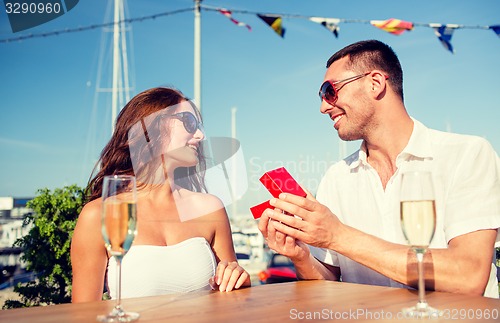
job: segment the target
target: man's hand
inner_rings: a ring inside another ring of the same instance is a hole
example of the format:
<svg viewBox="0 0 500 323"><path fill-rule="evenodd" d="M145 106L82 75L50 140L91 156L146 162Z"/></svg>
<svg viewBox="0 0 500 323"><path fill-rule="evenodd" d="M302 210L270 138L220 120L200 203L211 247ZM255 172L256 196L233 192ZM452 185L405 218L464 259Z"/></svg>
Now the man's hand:
<svg viewBox="0 0 500 323"><path fill-rule="evenodd" d="M308 224L303 218L319 217L319 213L311 211L302 207L302 205L312 206L323 211L322 217L330 218L334 224L338 220L328 209L320 204L309 194L307 199L290 194L281 194L279 199L272 202L276 209L268 209L264 212L259 222L259 229L262 233L269 247L273 250L281 254L290 258L294 263L297 273L298 279L318 279L339 280L340 275L340 271L338 267L326 266L313 257L308 246L304 243L314 241L304 229L322 227L323 232L328 232L325 227L332 224L322 225L319 219L312 224ZM288 214L300 214L302 219ZM317 233L322 230L316 229Z"/></svg>
<svg viewBox="0 0 500 323"><path fill-rule="evenodd" d="M268 209L264 212L263 216L259 224L259 229L265 229L264 220L269 218L271 220L267 227L272 227L278 234L274 233L276 244L280 243L288 248L292 248L294 246L283 237L296 239L313 246L335 250L343 225L335 215L325 206L321 204L310 194L305 198L290 194L282 193L278 199L271 199L270 204L276 208L274 210ZM294 217L282 212L283 211L296 216ZM268 234L273 232L268 230Z"/></svg>
<svg viewBox="0 0 500 323"><path fill-rule="evenodd" d="M280 224L276 221L271 219L269 216L273 212L277 212L281 214L279 210L275 210L267 209L260 219L258 227L266 241L270 249L274 250L276 252L288 257L293 261L299 261L303 259L307 259L309 256L309 250L307 246L294 238L276 230L276 224ZM286 217L290 217L289 215L285 215Z"/></svg>

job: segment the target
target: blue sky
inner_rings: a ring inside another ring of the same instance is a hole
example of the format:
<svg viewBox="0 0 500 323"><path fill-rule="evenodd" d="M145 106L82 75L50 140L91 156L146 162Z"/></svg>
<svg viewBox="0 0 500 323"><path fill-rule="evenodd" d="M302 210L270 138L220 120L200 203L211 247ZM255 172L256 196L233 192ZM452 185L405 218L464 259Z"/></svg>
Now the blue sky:
<svg viewBox="0 0 500 323"><path fill-rule="evenodd" d="M281 38L253 14L234 13L233 17L250 25L253 31L237 26L216 11L202 11L202 111L208 136L231 136L231 108L236 107L237 132L246 162L249 189L239 204L240 213L270 196L256 181L263 171L283 165L307 188L314 192L326 167L339 159L339 141L331 121L320 113L317 92L325 71L325 61L337 50L353 42L365 39L378 39L390 45L397 52L404 70L405 104L410 114L432 128L482 136L488 139L496 151L500 153L500 103L498 99L500 67L500 39L492 30L474 29L457 29L451 38L456 54L452 54L440 44L432 28L420 27L397 36L363 23L341 23L339 37L335 38L326 28L305 19L284 18L285 37ZM37 188L52 189L72 184L85 185L97 156L110 135L110 100L101 92L98 106L94 105L99 55L103 33L101 28L0 44L0 196L26 197L35 195ZM280 13L348 19L377 20L396 18L417 23L453 23L470 26L486 26L500 24L500 2L493 0L459 1L453 0L406 2L359 0L354 1L242 0L227 1L205 0L203 5L263 13ZM193 97L193 11L132 23L133 39L129 53L134 94L155 86L172 85ZM106 16L108 0L81 0L73 10L55 20L19 33L12 33L3 6L0 15L0 39L87 26L110 21ZM193 6L192 0L128 0L129 18L136 18ZM108 57L99 76L102 86L108 81L111 69ZM360 142L346 144L347 155L357 149Z"/></svg>

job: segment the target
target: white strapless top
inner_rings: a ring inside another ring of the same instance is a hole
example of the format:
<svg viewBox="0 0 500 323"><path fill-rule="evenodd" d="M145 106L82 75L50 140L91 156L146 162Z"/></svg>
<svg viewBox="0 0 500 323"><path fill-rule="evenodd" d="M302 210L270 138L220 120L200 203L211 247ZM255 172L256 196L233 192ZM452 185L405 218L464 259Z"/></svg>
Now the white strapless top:
<svg viewBox="0 0 500 323"><path fill-rule="evenodd" d="M121 294L122 298L140 297L176 293L181 293L206 289L211 290L209 279L215 275L216 261L211 248L207 241L201 237L195 237L183 241L177 244L169 246L142 245L132 246L122 260L122 271ZM108 264L107 276L109 291L111 298L116 299L116 258L110 257Z"/></svg>

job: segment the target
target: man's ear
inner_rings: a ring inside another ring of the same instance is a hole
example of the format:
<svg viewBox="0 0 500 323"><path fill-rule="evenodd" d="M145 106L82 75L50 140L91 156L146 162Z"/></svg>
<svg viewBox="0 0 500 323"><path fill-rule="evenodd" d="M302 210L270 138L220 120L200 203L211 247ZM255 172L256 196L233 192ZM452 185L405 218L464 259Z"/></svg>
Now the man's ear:
<svg viewBox="0 0 500 323"><path fill-rule="evenodd" d="M372 92L374 98L380 98L382 94L383 95L385 94L387 85L388 85L387 80L387 76L382 72L377 70L373 70L369 75L369 76L371 83L371 94Z"/></svg>

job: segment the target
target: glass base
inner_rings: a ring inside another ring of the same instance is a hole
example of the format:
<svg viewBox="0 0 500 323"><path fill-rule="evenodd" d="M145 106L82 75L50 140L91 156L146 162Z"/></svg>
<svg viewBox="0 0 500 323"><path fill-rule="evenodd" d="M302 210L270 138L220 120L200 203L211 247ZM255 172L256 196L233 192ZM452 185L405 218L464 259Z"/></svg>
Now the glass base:
<svg viewBox="0 0 500 323"><path fill-rule="evenodd" d="M426 302L418 302L415 306L403 309L402 312L405 318L437 318L442 317L443 313L442 311L429 306Z"/></svg>
<svg viewBox="0 0 500 323"><path fill-rule="evenodd" d="M141 316L137 313L133 312L125 312L121 309L114 308L112 312L106 315L101 315L97 316L97 321L102 322L108 323L113 322L131 322L136 320Z"/></svg>

